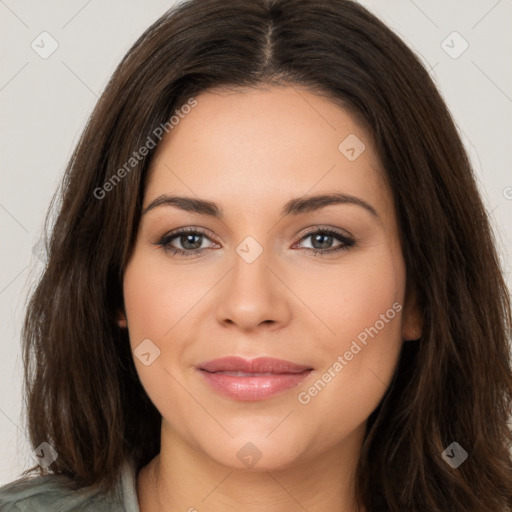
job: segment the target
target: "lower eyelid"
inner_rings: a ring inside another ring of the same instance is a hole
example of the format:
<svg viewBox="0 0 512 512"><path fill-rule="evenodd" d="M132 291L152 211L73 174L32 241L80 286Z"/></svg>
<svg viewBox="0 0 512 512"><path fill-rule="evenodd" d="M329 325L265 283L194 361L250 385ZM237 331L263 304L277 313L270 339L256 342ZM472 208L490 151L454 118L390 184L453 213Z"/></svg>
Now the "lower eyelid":
<svg viewBox="0 0 512 512"><path fill-rule="evenodd" d="M167 236L162 237L156 244L173 253L184 255L188 255L199 254L207 249L214 248L220 244L206 234L200 231L194 231L190 230L173 233ZM338 240L339 243L333 247L325 249L316 249L312 247L302 247L308 252L312 251L316 254L320 253L327 254L335 252L339 250L348 249L354 245L355 241L353 238L339 234L328 229L319 229L304 235L291 247L294 247L306 241L313 236L320 233L333 237L334 240ZM204 239L209 240L214 246L194 249L190 250L178 248L170 245L171 242L187 234L192 234L199 235Z"/></svg>
<svg viewBox="0 0 512 512"><path fill-rule="evenodd" d="M172 249L176 249L178 251L190 252L191 253L201 251L209 248L208 247L204 247L192 250L187 250L175 247L170 245L170 243L176 241L174 240L179 240L180 237L189 234L199 235L202 237L202 241L206 240L210 241L214 245L219 245L217 242L207 235L203 233L199 232L185 231L187 232L181 232L175 233L167 237L165 243L160 245L169 245Z"/></svg>

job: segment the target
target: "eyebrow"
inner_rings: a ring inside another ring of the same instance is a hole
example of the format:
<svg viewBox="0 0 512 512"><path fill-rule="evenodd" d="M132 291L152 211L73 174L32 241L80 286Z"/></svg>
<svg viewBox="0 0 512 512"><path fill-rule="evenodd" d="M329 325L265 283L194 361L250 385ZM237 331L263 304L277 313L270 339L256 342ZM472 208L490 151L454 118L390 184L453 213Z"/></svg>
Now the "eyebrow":
<svg viewBox="0 0 512 512"><path fill-rule="evenodd" d="M282 209L281 216L298 215L308 212L316 211L330 205L341 204L355 205L363 208L369 212L375 217L379 218L377 211L367 202L355 196L341 193L331 193L305 197L294 198L288 201ZM162 194L155 199L143 210L142 215L160 206L173 206L185 211L215 217L213 218L224 219L224 214L222 209L214 202L196 198L181 196Z"/></svg>

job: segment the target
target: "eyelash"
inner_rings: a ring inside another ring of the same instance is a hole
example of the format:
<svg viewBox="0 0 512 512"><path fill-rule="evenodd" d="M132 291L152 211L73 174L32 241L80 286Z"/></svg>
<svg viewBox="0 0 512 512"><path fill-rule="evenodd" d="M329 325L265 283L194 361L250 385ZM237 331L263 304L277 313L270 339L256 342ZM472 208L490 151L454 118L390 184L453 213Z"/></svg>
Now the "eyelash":
<svg viewBox="0 0 512 512"><path fill-rule="evenodd" d="M166 234L153 244L162 248L173 255L179 255L185 257L190 257L201 253L207 249L183 250L170 246L170 242L174 239L186 234L194 234L201 235L209 239L205 232L197 228L190 227L188 228L183 228L178 231ZM333 249L324 250L320 249L304 248L309 252L311 251L315 257L336 253L342 251L347 251L352 247L356 245L356 241L352 238L342 233L332 229L323 229L316 227L304 235L299 242L301 242L312 235L321 234L332 236L342 242L342 245Z"/></svg>

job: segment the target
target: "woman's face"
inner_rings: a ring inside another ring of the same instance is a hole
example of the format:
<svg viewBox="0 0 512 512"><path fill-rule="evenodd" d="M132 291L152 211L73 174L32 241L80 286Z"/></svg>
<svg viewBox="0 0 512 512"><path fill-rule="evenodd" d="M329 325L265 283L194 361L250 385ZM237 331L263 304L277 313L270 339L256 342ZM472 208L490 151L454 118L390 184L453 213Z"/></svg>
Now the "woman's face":
<svg viewBox="0 0 512 512"><path fill-rule="evenodd" d="M405 303L405 272L391 192L378 169L380 165L366 131L346 112L328 100L295 86L235 92L208 92L196 97L197 103L163 139L152 162L144 196L142 217L133 253L124 276L125 314L121 322L128 327L137 370L145 391L163 416L163 433L220 463L232 467L270 470L319 457L344 444L357 445L363 438L366 420L382 398L394 373L403 339L418 337L417 311ZM247 362L262 357L281 359L288 363L272 361ZM324 194L339 200L311 199ZM199 207L198 201L208 201L210 205ZM236 360L212 361L233 356Z"/></svg>

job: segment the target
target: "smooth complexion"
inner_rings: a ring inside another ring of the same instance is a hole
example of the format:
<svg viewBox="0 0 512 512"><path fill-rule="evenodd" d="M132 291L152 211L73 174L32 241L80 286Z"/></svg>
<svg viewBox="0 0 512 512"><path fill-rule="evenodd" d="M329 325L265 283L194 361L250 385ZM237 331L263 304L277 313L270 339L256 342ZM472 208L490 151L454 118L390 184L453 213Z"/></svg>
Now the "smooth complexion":
<svg viewBox="0 0 512 512"><path fill-rule="evenodd" d="M144 210L134 248L124 278L125 312L120 315L120 325L128 327L132 350L148 338L161 352L149 367L134 359L142 385L162 416L161 453L137 474L137 491L141 512L216 511L354 511L354 474L364 436L366 421L385 393L394 372L403 340L420 337L420 317L411 297L405 297L406 277L391 191L382 174L369 136L350 114L327 99L301 88L288 86L235 91L211 91L197 96L197 105L159 145L148 176L143 202ZM224 396L210 387L198 367L201 362L226 356L272 357L311 367L313 371L298 385L262 400L244 401ZM405 307L305 406L297 400L298 393L308 389L348 349L359 333L376 322L395 302ZM281 216L283 207L292 199L334 193L349 195L365 202L373 211L352 202ZM165 201L164 194L213 201L223 213L223 218L178 208ZM367 147L357 159L351 162L337 147L350 134L356 135ZM250 264L236 250L247 237L254 238L248 254L260 247L263 252ZM308 235L315 228L340 232L344 239ZM201 231L202 236L169 237L182 228ZM158 243L164 238L167 246L192 253L190 257L174 254ZM249 468L247 453L259 460ZM324 251L345 245L345 249L329 254Z"/></svg>

